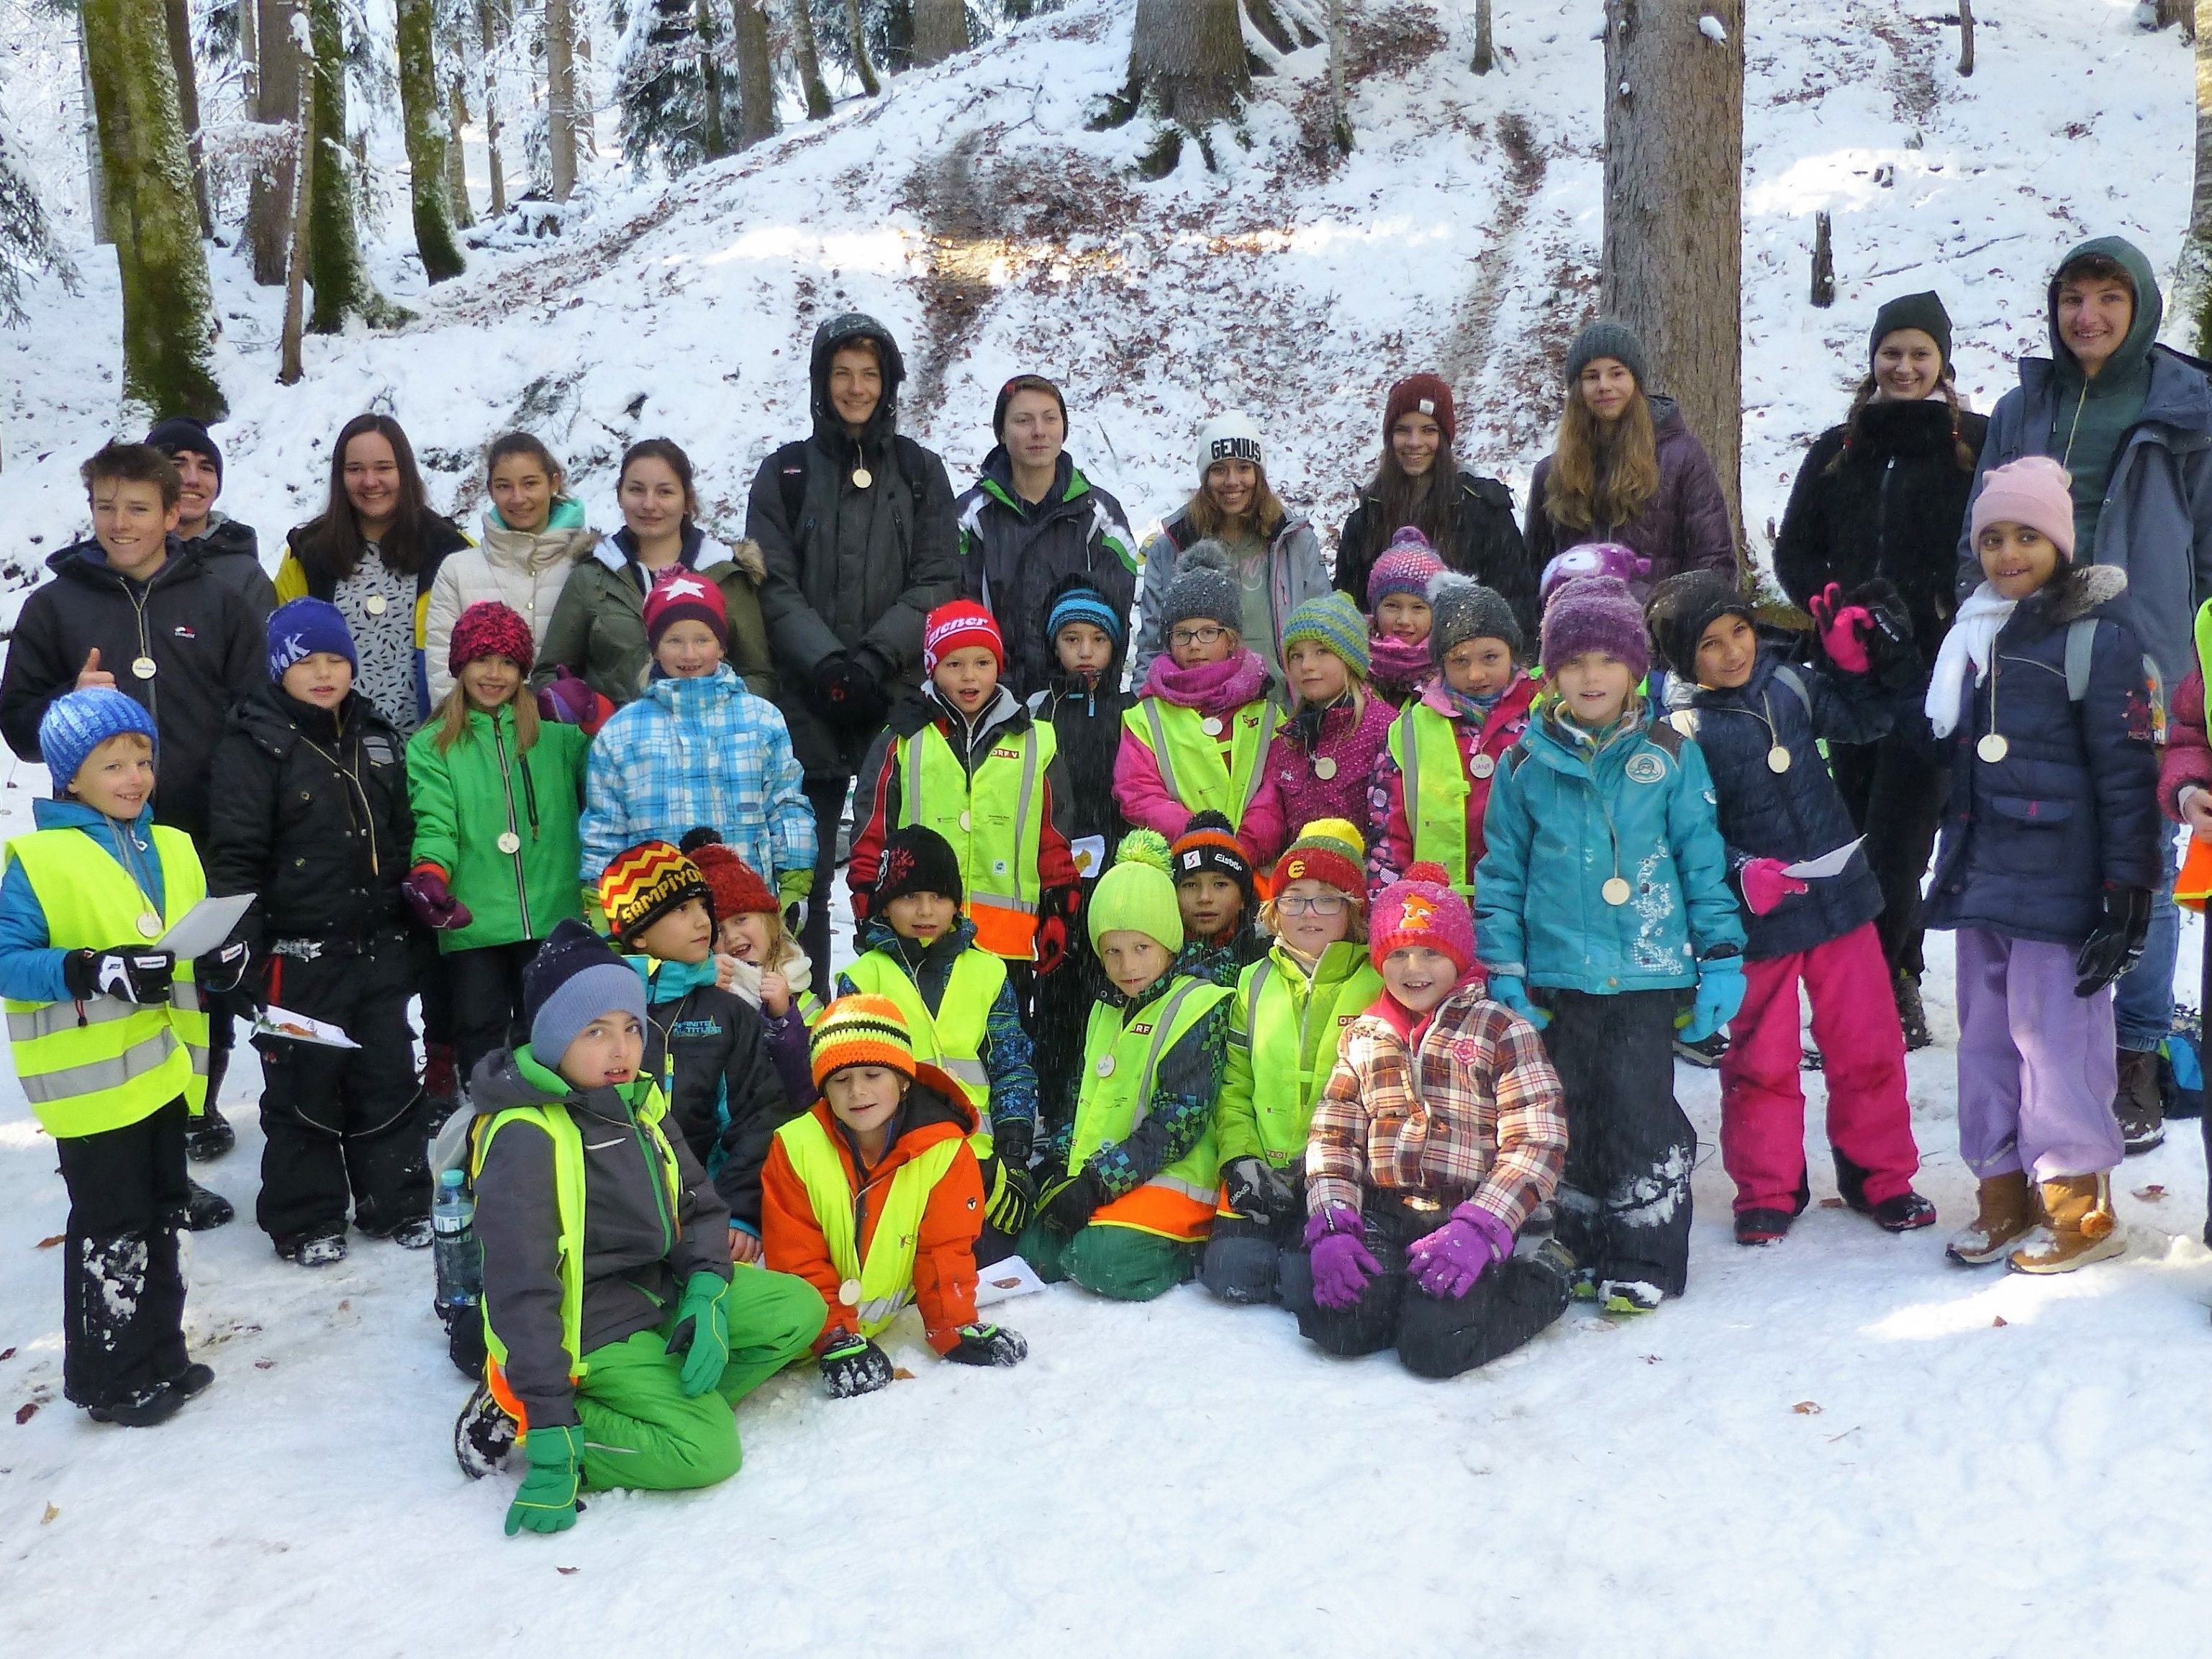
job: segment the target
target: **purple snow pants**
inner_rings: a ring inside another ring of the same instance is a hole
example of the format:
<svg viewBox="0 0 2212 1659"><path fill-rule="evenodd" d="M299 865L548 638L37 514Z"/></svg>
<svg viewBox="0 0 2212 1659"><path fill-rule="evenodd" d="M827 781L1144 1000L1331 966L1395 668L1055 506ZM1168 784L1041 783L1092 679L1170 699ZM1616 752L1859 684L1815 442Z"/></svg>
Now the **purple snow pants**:
<svg viewBox="0 0 2212 1659"><path fill-rule="evenodd" d="M1972 927L1956 929L1956 1000L1960 1027L1958 1115L1962 1158L1978 1178L2026 1169L2035 1181L2109 1170L2121 1164L2124 1146L2112 1105L2117 1088L2114 1017L2110 988L2087 1000L2074 995L2075 951L2072 946L2019 939Z"/></svg>

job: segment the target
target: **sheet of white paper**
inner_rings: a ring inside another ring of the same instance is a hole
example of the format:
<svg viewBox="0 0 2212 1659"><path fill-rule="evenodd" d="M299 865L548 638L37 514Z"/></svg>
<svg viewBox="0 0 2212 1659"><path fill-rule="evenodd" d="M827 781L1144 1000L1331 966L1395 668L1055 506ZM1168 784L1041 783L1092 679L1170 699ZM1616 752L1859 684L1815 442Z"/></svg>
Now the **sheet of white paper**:
<svg viewBox="0 0 2212 1659"><path fill-rule="evenodd" d="M1815 858L1787 866L1782 873L1793 878L1808 879L1833 876L1844 871L1865 838L1862 836L1840 848Z"/></svg>
<svg viewBox="0 0 2212 1659"><path fill-rule="evenodd" d="M1079 873L1086 878L1102 873L1106 861L1105 839L1102 835L1075 838L1070 842L1071 854Z"/></svg>
<svg viewBox="0 0 2212 1659"><path fill-rule="evenodd" d="M979 1309L1015 1297L1040 1291L1045 1287L1030 1266L1018 1255L979 1269L979 1281L975 1300Z"/></svg>
<svg viewBox="0 0 2212 1659"><path fill-rule="evenodd" d="M270 1005L253 1023L254 1032L283 1039L346 1048L356 1048L360 1046L348 1036L341 1027Z"/></svg>
<svg viewBox="0 0 2212 1659"><path fill-rule="evenodd" d="M223 897L203 898L155 944L157 948L169 951L180 959L191 959L219 947L228 939L235 924L254 901L256 894L247 893Z"/></svg>

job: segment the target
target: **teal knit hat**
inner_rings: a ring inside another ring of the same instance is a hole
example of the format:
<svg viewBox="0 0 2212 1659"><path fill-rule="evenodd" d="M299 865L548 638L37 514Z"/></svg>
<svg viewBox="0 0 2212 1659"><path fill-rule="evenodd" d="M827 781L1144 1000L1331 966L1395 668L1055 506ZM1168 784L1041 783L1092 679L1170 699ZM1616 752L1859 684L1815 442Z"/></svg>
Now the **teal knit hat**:
<svg viewBox="0 0 2212 1659"><path fill-rule="evenodd" d="M1281 646L1285 659L1292 645L1301 640L1312 640L1340 657L1356 677L1364 681L1370 672L1370 658L1366 621L1349 595L1333 590L1322 596L1304 601L1292 611L1282 631Z"/></svg>

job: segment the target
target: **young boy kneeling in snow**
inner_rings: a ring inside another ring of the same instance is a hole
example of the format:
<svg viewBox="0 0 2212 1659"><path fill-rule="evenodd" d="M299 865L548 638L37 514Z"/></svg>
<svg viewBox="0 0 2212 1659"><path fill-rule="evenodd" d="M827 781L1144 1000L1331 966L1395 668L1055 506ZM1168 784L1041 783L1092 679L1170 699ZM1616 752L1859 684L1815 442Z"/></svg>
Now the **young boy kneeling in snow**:
<svg viewBox="0 0 2212 1659"><path fill-rule="evenodd" d="M911 1301L919 1304L930 1346L946 1359L967 1364L1010 1366L1026 1358L1027 1345L1017 1333L975 1320L975 1244L984 1220L982 1176L969 1140L978 1118L960 1085L933 1065L918 1065L899 1005L886 996L860 994L842 997L825 1010L812 1035L812 1073L822 1099L777 1132L763 1176L765 1248L770 1267L802 1276L817 1287L830 1309L815 1340L825 1383L835 1398L873 1392L893 1379L892 1364L873 1340Z"/></svg>
<svg viewBox="0 0 2212 1659"><path fill-rule="evenodd" d="M679 1136L666 1133L667 1102L659 1085L640 1072L645 1045L646 997L641 979L580 921L562 921L525 972L522 1014L531 1041L487 1058L474 1082L476 1228L483 1247L484 1312L491 1365L456 1425L456 1452L466 1474L488 1474L520 1435L529 1468L507 1517L507 1531L556 1532L574 1525L581 1486L675 1490L711 1486L735 1474L742 1455L730 1405L806 1351L823 1319L822 1298L802 1279L754 1268L732 1275L726 1208Z"/></svg>

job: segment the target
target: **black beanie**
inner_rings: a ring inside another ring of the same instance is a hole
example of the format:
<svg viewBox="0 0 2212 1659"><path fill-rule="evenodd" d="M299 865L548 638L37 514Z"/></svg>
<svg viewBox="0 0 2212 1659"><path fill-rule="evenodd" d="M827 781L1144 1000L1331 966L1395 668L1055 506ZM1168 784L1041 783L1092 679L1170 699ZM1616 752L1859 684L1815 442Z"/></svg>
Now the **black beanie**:
<svg viewBox="0 0 2212 1659"><path fill-rule="evenodd" d="M915 892L933 892L950 899L957 908L963 902L963 885L958 858L950 843L937 831L924 825L908 825L894 830L885 838L872 896L872 912L878 915L893 900Z"/></svg>
<svg viewBox="0 0 2212 1659"><path fill-rule="evenodd" d="M1663 665L1672 673L1694 683L1697 650L1706 629L1722 617L1733 614L1756 626L1753 601L1729 578L1708 569L1682 573L1662 582L1653 591L1645 609L1645 623Z"/></svg>
<svg viewBox="0 0 2212 1659"><path fill-rule="evenodd" d="M1887 335L1900 329L1917 329L1927 334L1936 342L1942 368L1950 365L1953 347L1951 320L1938 295L1931 290L1897 297L1886 302L1878 310L1869 340L1869 362Z"/></svg>
<svg viewBox="0 0 2212 1659"><path fill-rule="evenodd" d="M179 451L190 451L205 457L214 470L220 483L223 472L223 460L219 449L203 422L187 416L173 416L156 422L147 434L143 443L173 459Z"/></svg>

